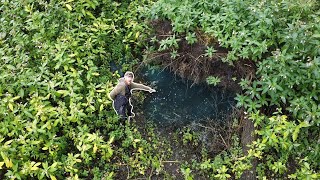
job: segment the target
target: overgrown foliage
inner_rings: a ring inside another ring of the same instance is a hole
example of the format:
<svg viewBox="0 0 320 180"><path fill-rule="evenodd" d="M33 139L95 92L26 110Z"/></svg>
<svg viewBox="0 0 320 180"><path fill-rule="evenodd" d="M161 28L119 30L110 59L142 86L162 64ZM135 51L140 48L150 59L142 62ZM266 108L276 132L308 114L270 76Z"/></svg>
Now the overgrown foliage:
<svg viewBox="0 0 320 180"><path fill-rule="evenodd" d="M82 178L93 179L110 179L123 176L130 177L145 173L147 169L154 166L157 171L161 170L160 164L161 152L151 146L151 141L154 145L161 142L150 132L151 140L144 140L136 127L119 121L112 108L108 94L119 75L110 71L110 63L121 64L124 70L135 64L134 58L141 47L145 35L144 26L141 22L138 8L149 1L124 1L120 2L108 0L98 1L79 0L75 1L13 1L3 0L0 4L0 56L1 60L0 75L0 179L78 179ZM126 173L120 173L121 167L125 167Z"/></svg>
<svg viewBox="0 0 320 180"><path fill-rule="evenodd" d="M204 45L204 51L198 54L207 57L206 66L212 58L220 58L231 65L242 59L254 60L257 66L256 78L241 79L240 85L243 89L243 93L237 95L238 106L244 108L247 118L253 121L256 128L257 140L252 143L248 154L244 155L241 150L238 137L233 136L233 146L215 157L203 157L203 161L194 163L192 167L181 166L181 171L188 180L196 178L193 172L198 171L212 179L220 179L239 178L243 172L251 167L252 160L256 159L258 163L256 170L258 179L319 179L320 147L320 135L319 131L320 117L319 87L320 77L320 3L315 0L258 0L160 0L144 8L144 17L141 16L141 6L150 4L148 0L138 1L84 0L72 1L32 1L2 0L0 6L0 78L0 179L126 179L145 175L148 172L159 174L163 169L162 160L169 155L167 145L154 134L149 126L144 138L135 125L119 121L112 108L108 95L119 74L110 70L112 64L121 65L125 71L136 63L147 36L143 17L170 20L172 27L172 36L163 38L159 43L159 51L171 49L170 58L174 60L180 57L177 49L181 40L190 45L200 42L199 35L223 47L228 56L221 56L210 43ZM182 138L184 144L197 144L197 136L187 129ZM207 79L209 84L218 84L220 79L212 75Z"/></svg>
<svg viewBox="0 0 320 180"><path fill-rule="evenodd" d="M169 40L174 39L181 34L186 34L186 38L189 43L198 42L193 33L200 31L209 38L214 38L223 47L228 48L228 55L221 60L233 65L235 61L243 59L255 60L257 67L256 79L242 79L240 84L245 93L237 95L238 107L244 107L248 117L254 122L257 129L258 140L254 141L248 155L241 157L232 163L216 167L213 177L220 179L225 179L231 177L225 174L233 174L237 179L244 170L249 168L250 160L254 157L259 159L257 170L258 178L272 178L315 179L319 178L319 165L320 161L319 146L320 103L319 98L320 90L319 86L320 78L320 5L318 1L312 0L307 1L277 0L266 1L262 0L257 1L249 0L202 0L198 1L188 0L179 1L167 0L159 0L145 13L152 19L165 19L170 20L173 30L173 36L161 41L161 46L170 45ZM211 56L215 52L208 48L205 52L207 56ZM242 163L236 167L232 164ZM185 174L190 174L190 168Z"/></svg>

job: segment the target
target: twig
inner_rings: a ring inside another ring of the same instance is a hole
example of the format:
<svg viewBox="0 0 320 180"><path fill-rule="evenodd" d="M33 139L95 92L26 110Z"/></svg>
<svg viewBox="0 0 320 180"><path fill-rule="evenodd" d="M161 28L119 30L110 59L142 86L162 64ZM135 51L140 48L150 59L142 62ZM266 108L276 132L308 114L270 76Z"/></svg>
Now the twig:
<svg viewBox="0 0 320 180"><path fill-rule="evenodd" d="M176 116L181 117L180 115L174 112L173 112Z"/></svg>
<svg viewBox="0 0 320 180"><path fill-rule="evenodd" d="M157 35L161 37L163 36L166 37L171 37L172 35L171 34L169 35L163 34L165 35Z"/></svg>
<svg viewBox="0 0 320 180"><path fill-rule="evenodd" d="M220 133L219 134L219 135L223 141L224 145L225 143L226 148L228 148L228 146L225 141L223 137L222 137Z"/></svg>
<svg viewBox="0 0 320 180"><path fill-rule="evenodd" d="M157 55L149 59L150 60L155 59L155 58L163 56L170 53L170 52L166 53L159 53L159 55Z"/></svg>
<svg viewBox="0 0 320 180"><path fill-rule="evenodd" d="M128 179L129 179L130 173L130 171L128 165L126 166L128 171L127 178Z"/></svg>
<svg viewBox="0 0 320 180"><path fill-rule="evenodd" d="M153 172L153 168L152 166L150 174L148 178L148 180L152 180L151 179Z"/></svg>
<svg viewBox="0 0 320 180"><path fill-rule="evenodd" d="M175 59L171 62L169 63L163 68L162 69L159 73L163 72L166 68L176 61L182 58L183 57L185 56L180 56L180 57Z"/></svg>
<svg viewBox="0 0 320 180"><path fill-rule="evenodd" d="M176 160L174 161L161 161L164 163L179 163L181 162Z"/></svg>
<svg viewBox="0 0 320 180"><path fill-rule="evenodd" d="M200 124L197 123L196 125L204 128L211 129L213 131L215 131L215 129L211 127L204 126Z"/></svg>

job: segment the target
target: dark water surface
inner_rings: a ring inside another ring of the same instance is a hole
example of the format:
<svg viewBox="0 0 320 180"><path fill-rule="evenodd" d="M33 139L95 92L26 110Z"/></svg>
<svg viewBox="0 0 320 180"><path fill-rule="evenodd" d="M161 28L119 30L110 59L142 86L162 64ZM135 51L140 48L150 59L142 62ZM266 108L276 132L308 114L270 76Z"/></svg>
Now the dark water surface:
<svg viewBox="0 0 320 180"><path fill-rule="evenodd" d="M145 116L159 125L166 126L183 124L187 124L192 122L196 122L212 120L217 121L224 121L224 117L231 112L232 108L235 104L235 99L234 101L235 94L222 89L222 88L212 86L208 86L206 83L194 85L192 87L192 81L184 80L168 70L154 67L142 67L137 74L144 82L144 84L148 84L155 88L157 92L147 95L142 108Z"/></svg>

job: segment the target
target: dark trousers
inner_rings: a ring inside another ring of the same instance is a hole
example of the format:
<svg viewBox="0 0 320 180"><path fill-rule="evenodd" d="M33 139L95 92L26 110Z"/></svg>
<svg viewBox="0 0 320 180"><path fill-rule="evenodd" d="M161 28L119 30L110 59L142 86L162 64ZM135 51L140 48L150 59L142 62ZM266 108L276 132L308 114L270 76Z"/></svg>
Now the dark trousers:
<svg viewBox="0 0 320 180"><path fill-rule="evenodd" d="M117 111L117 112L120 117L126 119L124 118L128 118L127 117L132 115L131 110L132 110L132 106L128 103L127 104L120 106L120 107Z"/></svg>
<svg viewBox="0 0 320 180"><path fill-rule="evenodd" d="M127 117L132 115L131 112L132 108L133 108L130 104L128 98L125 98L127 97L121 95L117 95L116 99L114 101L114 107L117 113L120 117L121 118L126 119Z"/></svg>

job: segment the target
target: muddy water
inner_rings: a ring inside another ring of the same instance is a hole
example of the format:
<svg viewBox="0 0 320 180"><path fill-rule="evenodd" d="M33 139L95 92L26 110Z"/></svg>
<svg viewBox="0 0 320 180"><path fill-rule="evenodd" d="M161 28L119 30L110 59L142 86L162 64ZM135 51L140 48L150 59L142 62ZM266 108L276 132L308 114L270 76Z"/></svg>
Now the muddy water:
<svg viewBox="0 0 320 180"><path fill-rule="evenodd" d="M234 98L235 94L218 87L209 86L205 83L196 85L192 85L192 81L184 80L168 70L163 70L162 68L154 67L143 67L138 71L139 79L143 80L146 84L150 85L156 89L157 93L148 94L143 104L143 112L146 118L153 121L160 126L184 125L193 122L206 121L210 120L219 121L224 121L224 117L231 112L232 108L235 104Z"/></svg>

